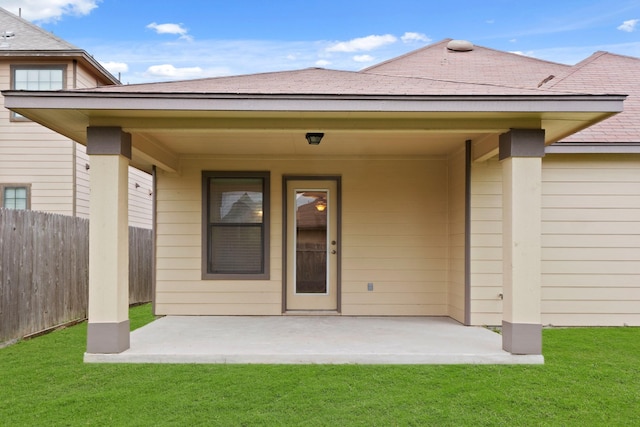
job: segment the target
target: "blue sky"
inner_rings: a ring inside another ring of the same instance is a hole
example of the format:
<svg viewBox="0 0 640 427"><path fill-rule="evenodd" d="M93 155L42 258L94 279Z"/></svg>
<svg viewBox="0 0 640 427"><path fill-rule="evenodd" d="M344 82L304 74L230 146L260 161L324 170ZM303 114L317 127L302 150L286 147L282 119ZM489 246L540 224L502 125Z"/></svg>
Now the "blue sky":
<svg viewBox="0 0 640 427"><path fill-rule="evenodd" d="M254 0L185 0L181 1L147 0L0 0L0 6L17 14L20 7L23 17L90 53L125 83L137 83L317 67L347 70L357 70L446 38L465 39L486 47L519 53L551 61L573 64L600 50L640 57L640 0L459 0L455 1L405 0L308 0L304 1Z"/></svg>

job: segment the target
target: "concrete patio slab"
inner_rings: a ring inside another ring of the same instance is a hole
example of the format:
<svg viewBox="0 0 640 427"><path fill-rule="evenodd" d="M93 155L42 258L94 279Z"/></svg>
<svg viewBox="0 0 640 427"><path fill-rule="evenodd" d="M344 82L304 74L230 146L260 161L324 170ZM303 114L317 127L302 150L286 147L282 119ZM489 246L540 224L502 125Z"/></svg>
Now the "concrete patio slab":
<svg viewBox="0 0 640 427"><path fill-rule="evenodd" d="M485 328L464 326L447 317L357 317L335 316L274 316L270 317L214 316L168 316L159 319L131 333L131 349L119 354L85 354L84 362L99 363L185 363L252 364L543 364L543 355L513 355L502 350L501 335Z"/></svg>

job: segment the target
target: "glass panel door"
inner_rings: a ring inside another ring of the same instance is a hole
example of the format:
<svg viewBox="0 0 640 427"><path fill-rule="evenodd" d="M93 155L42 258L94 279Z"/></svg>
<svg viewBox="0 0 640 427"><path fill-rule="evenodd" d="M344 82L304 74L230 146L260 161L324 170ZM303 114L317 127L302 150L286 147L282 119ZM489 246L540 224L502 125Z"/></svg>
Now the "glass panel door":
<svg viewBox="0 0 640 427"><path fill-rule="evenodd" d="M287 201L286 224L287 230L286 251L287 255L286 288L286 311L302 310L337 310L338 280L338 235L337 182L332 180L289 180L287 184Z"/></svg>
<svg viewBox="0 0 640 427"><path fill-rule="evenodd" d="M327 221L328 215L327 204L328 192L320 190L311 191L297 190L296 195L295 237L296 243L296 275L295 289L296 294L326 294L328 290L327 277L327 252L328 246Z"/></svg>

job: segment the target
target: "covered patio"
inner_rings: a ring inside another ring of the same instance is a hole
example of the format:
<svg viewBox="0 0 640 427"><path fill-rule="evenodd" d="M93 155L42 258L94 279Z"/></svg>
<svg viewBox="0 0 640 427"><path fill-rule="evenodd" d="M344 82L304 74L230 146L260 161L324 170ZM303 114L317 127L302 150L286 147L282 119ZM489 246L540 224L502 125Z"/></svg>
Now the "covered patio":
<svg viewBox="0 0 640 427"><path fill-rule="evenodd" d="M95 363L200 363L223 364L543 364L543 355L515 355L503 350L501 334L483 327L466 327L448 317L358 317L336 316L166 316L131 333L131 347L123 352L112 354L85 353L84 362Z"/></svg>
<svg viewBox="0 0 640 427"><path fill-rule="evenodd" d="M553 91L314 69L180 82L59 91L3 91L6 107L85 145L91 161L91 229L87 362L252 363L542 363L541 278L541 164L546 146L621 111L624 96ZM502 336L472 323L474 287L470 251L471 165L499 156L502 171L501 222L492 225L501 236L502 282L489 303L502 307ZM128 313L127 167L131 165L154 173L155 290L154 313L167 316L129 335ZM327 218L323 292L314 294L297 289L297 200L327 194ZM221 194L255 194L254 215L233 225L256 233L236 241L215 235L228 225ZM252 255L255 269L213 267L228 242ZM307 142L307 134L325 135L322 144ZM293 314L324 311L334 316L302 316Z"/></svg>

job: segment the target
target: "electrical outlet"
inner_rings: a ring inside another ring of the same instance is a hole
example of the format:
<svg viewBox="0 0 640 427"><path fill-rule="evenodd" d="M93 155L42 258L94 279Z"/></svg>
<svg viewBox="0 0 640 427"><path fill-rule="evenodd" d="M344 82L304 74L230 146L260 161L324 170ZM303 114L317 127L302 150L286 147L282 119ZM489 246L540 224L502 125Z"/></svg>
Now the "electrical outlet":
<svg viewBox="0 0 640 427"><path fill-rule="evenodd" d="M373 291L374 286L372 282L369 282L367 286L367 290L369 291Z"/></svg>

